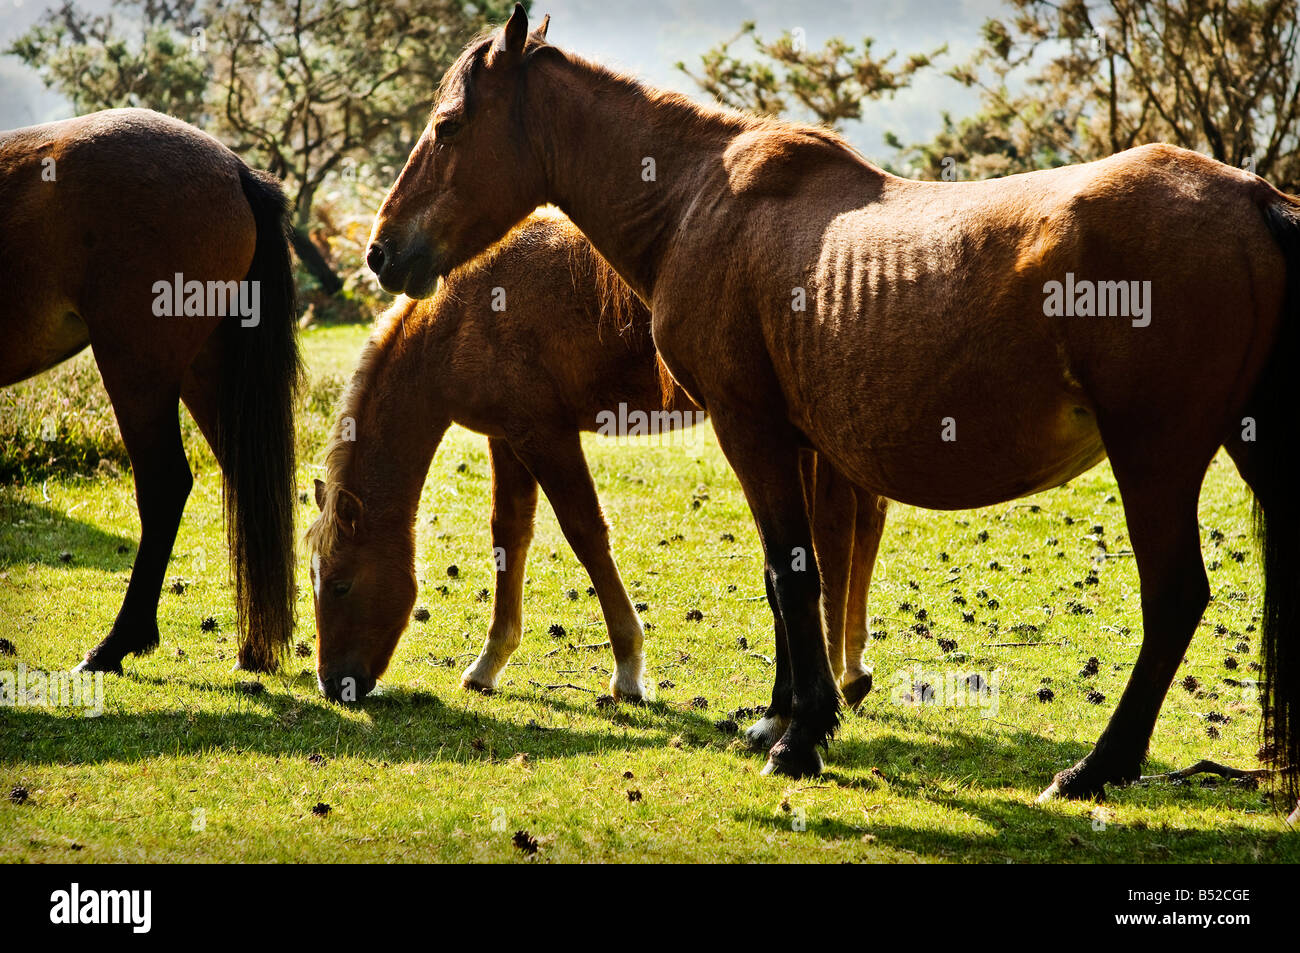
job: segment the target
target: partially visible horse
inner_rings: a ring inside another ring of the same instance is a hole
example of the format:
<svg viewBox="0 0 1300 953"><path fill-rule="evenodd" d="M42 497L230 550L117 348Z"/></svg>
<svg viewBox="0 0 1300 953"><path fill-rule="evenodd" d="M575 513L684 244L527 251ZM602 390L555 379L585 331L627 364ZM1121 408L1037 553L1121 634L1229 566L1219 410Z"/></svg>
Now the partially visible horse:
<svg viewBox="0 0 1300 953"><path fill-rule="evenodd" d="M242 639L238 663L248 670L271 671L293 632L294 395L299 376L293 281L284 222L285 198L275 179L251 169L216 140L184 123L147 110L122 108L0 134L0 329L0 387L31 377L91 346L132 464L142 529L141 540L123 603L109 634L87 654L82 668L120 673L125 655L150 651L159 643L156 604L192 479L179 430L178 401L184 401L214 452L224 477L225 511Z"/></svg>
<svg viewBox="0 0 1300 953"><path fill-rule="evenodd" d="M1265 586L1262 638L1264 726L1294 797L1300 768L1300 431L1300 203L1254 175L1171 146L1149 145L1092 163L979 182L919 182L898 178L870 164L833 132L700 106L677 94L658 91L549 45L519 5L503 29L470 45L443 79L430 122L377 216L368 260L387 290L425 295L438 277L474 257L542 202L560 206L653 312L653 340L672 376L706 409L745 492L764 544L770 600L793 670L788 730L773 741L766 770L802 777L821 770L820 748L839 723L839 695L822 636L817 573L794 571L789 554L812 542L801 490L800 450L811 445L853 483L882 497L936 509L981 507L1056 486L1110 456L1123 501L1142 588L1144 639L1126 690L1092 753L1058 775L1043 795L1092 796L1138 776L1162 702L1210 596L1199 545L1198 498L1207 463L1225 446L1254 493L1261 517Z"/></svg>
<svg viewBox="0 0 1300 953"><path fill-rule="evenodd" d="M636 701L649 695L643 677L643 628L615 566L608 531L580 442L580 432L609 431L609 421L644 414L660 434L696 423L698 407L660 370L650 335L650 314L569 221L553 212L531 217L488 255L450 275L431 300L402 299L379 321L347 389L326 455L327 480L315 482L321 515L308 531L318 639L318 679L323 692L335 700L360 700L386 670L416 599L414 528L420 492L437 445L453 421L488 436L492 475L491 531L496 580L493 616L481 654L461 675L464 687L491 692L521 637L524 576L540 483L599 597L617 666L609 686L615 696ZM879 501L856 491L810 453L804 463L818 559L825 579L825 609L835 673L855 706L872 684L862 656L867 636L866 594L885 515Z"/></svg>

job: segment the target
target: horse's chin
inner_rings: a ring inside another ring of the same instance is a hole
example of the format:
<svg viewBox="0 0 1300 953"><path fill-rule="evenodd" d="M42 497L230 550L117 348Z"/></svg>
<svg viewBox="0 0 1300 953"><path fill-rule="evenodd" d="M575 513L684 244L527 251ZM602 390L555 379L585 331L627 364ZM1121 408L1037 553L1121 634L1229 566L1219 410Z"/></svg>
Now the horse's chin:
<svg viewBox="0 0 1300 953"><path fill-rule="evenodd" d="M422 299L430 297L436 288L440 277L436 272L432 271L424 275L414 275L409 278L402 293L413 299Z"/></svg>

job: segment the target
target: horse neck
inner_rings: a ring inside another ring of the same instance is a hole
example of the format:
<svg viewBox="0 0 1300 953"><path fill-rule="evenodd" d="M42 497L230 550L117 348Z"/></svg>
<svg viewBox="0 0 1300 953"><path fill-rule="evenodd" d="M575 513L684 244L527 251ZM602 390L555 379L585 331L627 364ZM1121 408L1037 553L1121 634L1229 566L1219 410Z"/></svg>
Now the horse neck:
<svg viewBox="0 0 1300 953"><path fill-rule="evenodd" d="M529 139L537 145L546 171L548 200L563 210L644 302L651 299L660 264L686 212L712 172L720 168L725 141L738 130L736 118L697 110L685 100L677 101L655 94L626 78L610 75L584 62L566 57L545 57L533 65L528 88ZM645 159L654 159L655 181L645 181Z"/></svg>
<svg viewBox="0 0 1300 953"><path fill-rule="evenodd" d="M367 348L366 359L371 363L362 388L343 413L354 418L355 441L351 443L342 484L361 498L369 522L395 522L409 527L414 521L420 495L431 460L451 421L441 386L443 364L440 358L441 328L424 321L414 320L428 303L413 303ZM336 447L346 420L342 418L334 431Z"/></svg>

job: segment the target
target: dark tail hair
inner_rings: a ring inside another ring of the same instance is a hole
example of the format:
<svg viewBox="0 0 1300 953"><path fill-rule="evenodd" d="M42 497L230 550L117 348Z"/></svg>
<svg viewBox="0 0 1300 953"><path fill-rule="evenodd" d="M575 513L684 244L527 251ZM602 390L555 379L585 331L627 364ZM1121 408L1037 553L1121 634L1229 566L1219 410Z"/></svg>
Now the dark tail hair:
<svg viewBox="0 0 1300 953"><path fill-rule="evenodd" d="M1256 495L1254 510L1256 530L1262 544L1265 587L1262 627L1262 698L1264 741L1273 753L1277 769L1274 791L1290 808L1300 793L1300 646L1300 497L1295 496L1300 479L1300 352L1300 203L1276 193L1263 209L1266 221L1286 260L1286 295L1277 339L1251 403L1256 415Z"/></svg>
<svg viewBox="0 0 1300 953"><path fill-rule="evenodd" d="M258 282L259 322L245 327L237 315L225 319L216 454L223 472L226 531L236 588L236 603L242 639L239 652L240 667L253 671L274 671L291 640L295 625L294 539L295 459L295 406L302 370L298 348L296 302L286 221L287 200L276 178L240 165L241 186L256 222L256 246L246 281Z"/></svg>

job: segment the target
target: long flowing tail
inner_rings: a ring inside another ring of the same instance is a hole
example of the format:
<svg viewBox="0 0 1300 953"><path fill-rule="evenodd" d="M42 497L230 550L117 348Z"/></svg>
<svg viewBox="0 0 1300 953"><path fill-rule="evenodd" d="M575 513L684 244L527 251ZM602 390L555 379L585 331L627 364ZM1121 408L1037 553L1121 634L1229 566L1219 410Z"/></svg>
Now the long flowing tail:
<svg viewBox="0 0 1300 953"><path fill-rule="evenodd" d="M1300 203L1280 195L1264 206L1265 218L1286 259L1286 295L1278 338L1252 402L1257 418L1256 472L1259 476L1254 509L1256 530L1262 544L1265 588L1262 628L1262 700L1265 743L1274 751L1279 773L1276 794L1292 807L1300 791L1300 633L1300 497L1295 492L1300 483L1300 327Z"/></svg>
<svg viewBox="0 0 1300 953"><path fill-rule="evenodd" d="M294 540L295 452L294 410L302 371L298 348L296 302L285 216L286 200L279 183L271 176L241 166L241 185L256 222L256 247L246 282L256 282L260 319L249 326L233 315L224 322L225 341L216 451L223 472L226 529L236 587L236 602L242 638L238 661L243 669L267 672L275 670L292 637L295 624Z"/></svg>

